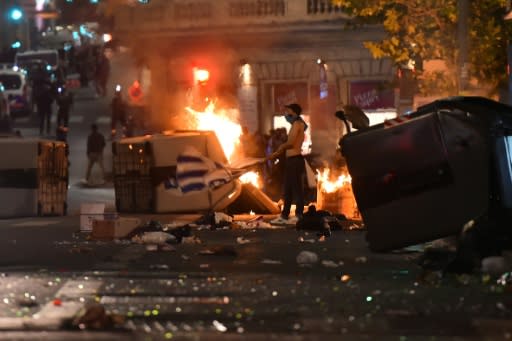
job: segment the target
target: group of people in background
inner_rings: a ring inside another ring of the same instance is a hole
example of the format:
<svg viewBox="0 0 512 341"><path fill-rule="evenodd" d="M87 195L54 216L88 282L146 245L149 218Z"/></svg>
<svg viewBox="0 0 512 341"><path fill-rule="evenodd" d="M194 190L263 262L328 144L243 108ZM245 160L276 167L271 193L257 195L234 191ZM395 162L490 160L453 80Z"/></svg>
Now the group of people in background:
<svg viewBox="0 0 512 341"><path fill-rule="evenodd" d="M70 113L73 107L74 101L74 97L72 92L68 90L63 86L59 86L47 80L42 80L42 81L35 83L33 88L34 100L37 109L37 113L39 120L39 131L40 135L51 135L51 119L53 112L53 102L57 105L56 135L58 140L66 141L66 134L68 127Z"/></svg>
<svg viewBox="0 0 512 341"><path fill-rule="evenodd" d="M61 62L57 73L65 75L52 80L50 76L44 77L39 77L32 80L33 101L37 111L39 122L40 135L51 135L51 119L53 111L52 109L54 102L57 106L57 118L56 135L58 140L65 140L67 135L70 113L73 107L73 93L66 88L65 74L76 73L80 74L80 85L88 88L90 80L94 80L94 85L97 97L105 97L107 94L107 84L110 74L110 62L101 46L86 45L77 49L73 48L66 53L61 53Z"/></svg>
<svg viewBox="0 0 512 341"><path fill-rule="evenodd" d="M67 142L67 137L70 116L74 105L74 93L66 87L66 77L52 77L48 76L32 79L33 100L39 120L39 129L40 135L52 135L51 119L54 112L55 103L57 117L55 131L56 140ZM106 56L102 47L89 45L77 49L73 48L62 56L59 74L79 73L80 77L80 87L88 87L93 79L97 97L105 97L107 93L107 84L110 73L110 61ZM105 180L105 171L103 163L103 151L105 147L105 139L94 123L87 139L87 156L88 162L85 177L85 181L89 184L92 168L95 164L99 165L102 175L102 184ZM120 112L113 106L112 111Z"/></svg>
<svg viewBox="0 0 512 341"><path fill-rule="evenodd" d="M104 47L92 45L85 45L75 49L75 48L70 52L69 65L69 69L79 74L80 83L82 87L88 87L90 81L94 81L94 84L96 92L99 97L105 97L107 94L107 85L110 74L110 62L105 54Z"/></svg>
<svg viewBox="0 0 512 341"><path fill-rule="evenodd" d="M242 129L242 134L240 137L240 146L243 157L264 158L268 157L277 151L279 147L287 141L288 135L286 129L284 128L271 129L268 134L261 134L260 132L250 133L247 127L243 126ZM265 191L273 196L278 196L283 182L284 170L284 155L280 155L277 159L277 161L268 160L261 166L259 170L263 177Z"/></svg>
<svg viewBox="0 0 512 341"><path fill-rule="evenodd" d="M290 125L289 132L284 128L280 128L270 131L268 135L262 135L258 133L250 134L247 127L242 128L241 143L241 148L245 157L263 158L264 162L260 171L263 175L265 192L275 198L283 198L283 207L279 217L271 221L272 224L281 225L295 224L302 219L305 199L305 181L306 169L305 160L302 154L302 145L305 139L305 131L309 128L302 116L302 108L297 102L285 106L285 119ZM296 205L294 217L290 217L292 204Z"/></svg>

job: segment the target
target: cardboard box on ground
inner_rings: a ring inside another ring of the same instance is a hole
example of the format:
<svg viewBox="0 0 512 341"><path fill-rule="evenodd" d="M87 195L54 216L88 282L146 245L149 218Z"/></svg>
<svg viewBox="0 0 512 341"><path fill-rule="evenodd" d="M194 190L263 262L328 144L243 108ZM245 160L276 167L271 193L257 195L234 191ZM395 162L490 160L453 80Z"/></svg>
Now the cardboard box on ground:
<svg viewBox="0 0 512 341"><path fill-rule="evenodd" d="M135 229L141 225L141 220L137 218L118 217L118 218L111 220L93 220L91 237L94 239L116 239L123 238L132 233Z"/></svg>
<svg viewBox="0 0 512 341"><path fill-rule="evenodd" d="M116 239L125 237L142 224L139 218L118 217L117 212L109 212L106 208L106 203L86 203L81 205L80 224L80 228L81 232L91 232L91 237L94 239Z"/></svg>

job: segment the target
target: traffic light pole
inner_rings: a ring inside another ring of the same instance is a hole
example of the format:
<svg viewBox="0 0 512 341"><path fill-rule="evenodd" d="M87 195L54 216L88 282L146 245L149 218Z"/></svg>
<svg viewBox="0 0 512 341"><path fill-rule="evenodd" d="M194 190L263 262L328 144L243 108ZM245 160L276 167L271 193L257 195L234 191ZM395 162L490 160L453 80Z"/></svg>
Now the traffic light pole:
<svg viewBox="0 0 512 341"><path fill-rule="evenodd" d="M23 28L24 26L25 35L24 33L25 39L25 50L30 50L31 48L31 40L30 33L31 35L30 28L30 20L26 17L23 18L24 23Z"/></svg>
<svg viewBox="0 0 512 341"><path fill-rule="evenodd" d="M9 34L10 24L8 18L8 11L9 5L10 5L8 1L0 1L0 16L1 14L0 21L0 51L3 51L9 47L9 43L10 39Z"/></svg>

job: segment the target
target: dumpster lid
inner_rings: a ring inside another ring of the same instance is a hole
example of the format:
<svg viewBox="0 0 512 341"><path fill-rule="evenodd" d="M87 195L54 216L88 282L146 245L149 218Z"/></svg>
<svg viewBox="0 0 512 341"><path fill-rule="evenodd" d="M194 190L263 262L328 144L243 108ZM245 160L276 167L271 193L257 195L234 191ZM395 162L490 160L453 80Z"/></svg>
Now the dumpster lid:
<svg viewBox="0 0 512 341"><path fill-rule="evenodd" d="M480 116L483 118L494 119L496 115L506 118L512 119L512 107L503 103L498 102L488 98L476 96L454 96L436 100L428 104L419 107L415 112L410 114L415 117L434 111L437 111L441 109L457 109L471 113Z"/></svg>

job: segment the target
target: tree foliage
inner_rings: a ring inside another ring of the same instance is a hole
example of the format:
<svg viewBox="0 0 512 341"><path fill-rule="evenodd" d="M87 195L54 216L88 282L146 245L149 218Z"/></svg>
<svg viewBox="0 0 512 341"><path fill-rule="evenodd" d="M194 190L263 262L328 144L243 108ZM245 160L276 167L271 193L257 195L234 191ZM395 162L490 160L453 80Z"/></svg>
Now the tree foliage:
<svg viewBox="0 0 512 341"><path fill-rule="evenodd" d="M383 40L364 42L375 58L389 57L398 65L406 64L411 60L427 60L442 59L450 70L457 70L459 53L457 37L457 25L458 19L457 0L332 0L336 4L353 17L356 24L382 24L387 34ZM512 36L512 25L504 20L506 12L506 0L469 0L470 10L467 27L468 31L470 76L494 90L507 83L506 71L508 38ZM425 80L424 88L428 93L436 88L431 81L442 82L444 78L433 74L434 79ZM437 88L445 88L452 84L456 84L457 72L444 75L445 84ZM427 76L418 72L418 76Z"/></svg>

